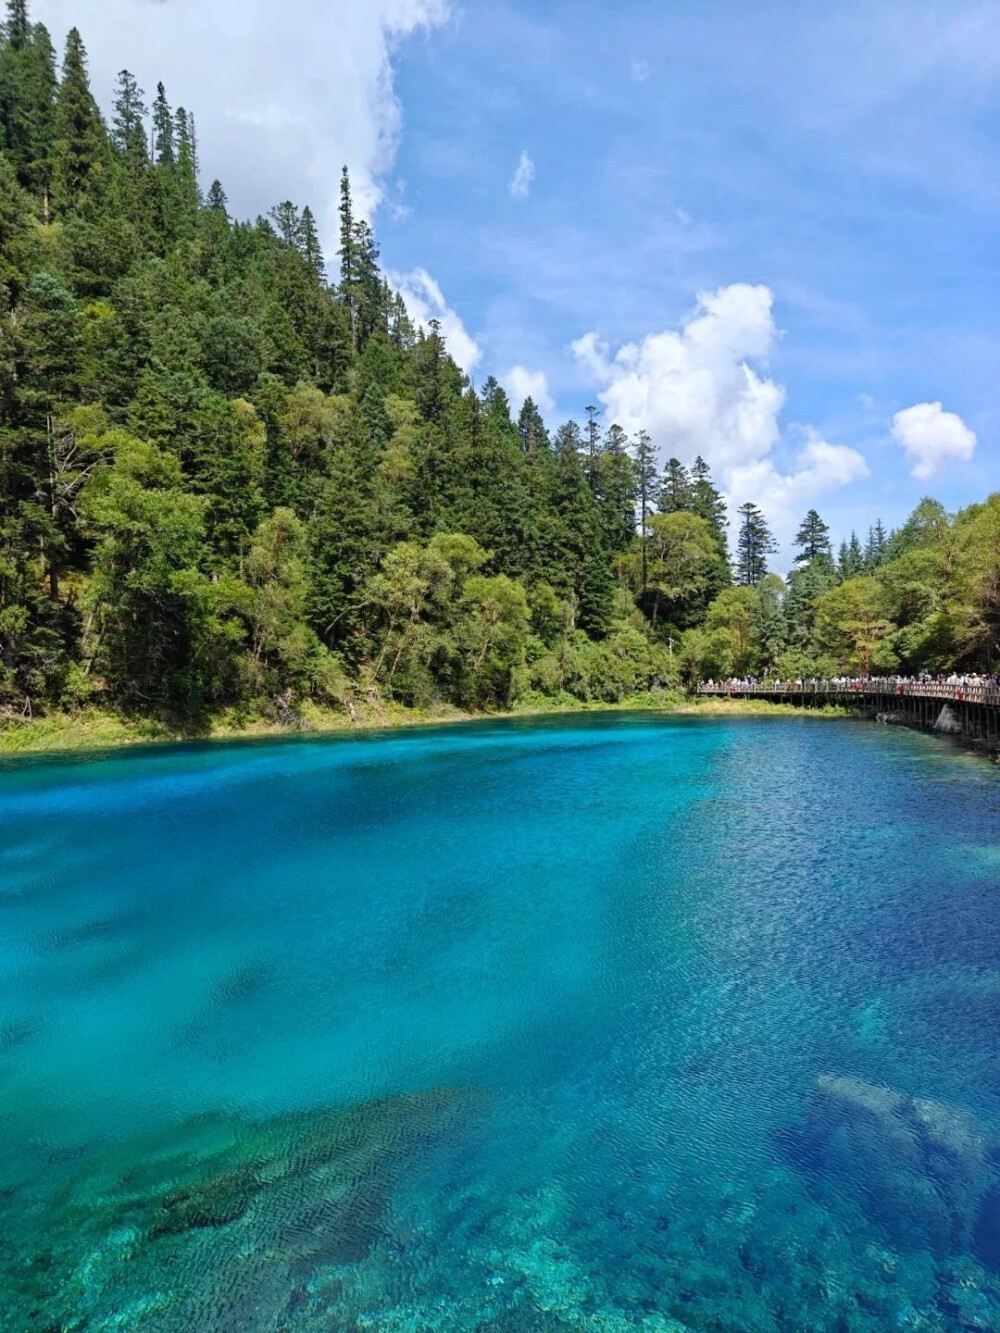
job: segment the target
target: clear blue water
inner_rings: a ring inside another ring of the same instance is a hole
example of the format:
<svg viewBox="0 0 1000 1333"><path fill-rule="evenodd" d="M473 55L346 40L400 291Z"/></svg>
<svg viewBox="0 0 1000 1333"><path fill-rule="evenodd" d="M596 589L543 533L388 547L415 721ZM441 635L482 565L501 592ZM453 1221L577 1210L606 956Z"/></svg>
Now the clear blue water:
<svg viewBox="0 0 1000 1333"><path fill-rule="evenodd" d="M471 1330L927 1330L1000 1328L1000 775L988 765L916 733L820 719L702 720L611 717L481 725L364 738L146 750L81 761L11 761L0 767L0 1293L0 1328L198 1333Z"/></svg>

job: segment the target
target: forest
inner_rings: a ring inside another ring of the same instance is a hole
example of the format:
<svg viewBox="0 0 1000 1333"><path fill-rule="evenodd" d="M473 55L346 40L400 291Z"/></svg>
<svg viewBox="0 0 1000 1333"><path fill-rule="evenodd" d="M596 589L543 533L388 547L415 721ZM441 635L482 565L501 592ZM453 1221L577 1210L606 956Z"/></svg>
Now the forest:
<svg viewBox="0 0 1000 1333"><path fill-rule="evenodd" d="M475 386L454 363L437 324L416 328L380 268L378 243L342 175L337 255L324 255L312 209L285 200L254 221L232 218L222 183L200 181L195 116L121 71L106 120L91 89L84 40L73 28L60 55L23 0L9 0L0 46L0 713L11 718L95 707L189 722L227 709L233 716L295 718L307 704L346 710L388 704L498 710L524 700L615 702L711 676L992 668L1000 639L1000 495L952 515L928 497L898 530L852 535L837 547L818 512L804 515L787 579L769 568L776 546L761 509L747 503L731 514L703 458L661 462L656 440L605 424L597 408L551 430L531 400L512 404L495 378Z"/></svg>

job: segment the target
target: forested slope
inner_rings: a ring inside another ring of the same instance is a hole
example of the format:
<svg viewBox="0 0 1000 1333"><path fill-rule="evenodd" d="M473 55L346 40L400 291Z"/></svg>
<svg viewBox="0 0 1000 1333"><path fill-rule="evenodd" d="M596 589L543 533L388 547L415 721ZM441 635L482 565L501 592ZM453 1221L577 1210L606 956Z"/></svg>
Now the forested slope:
<svg viewBox="0 0 1000 1333"><path fill-rule="evenodd" d="M725 506L704 462L656 464L656 442L589 419L549 433L533 402L511 405L495 379L475 388L452 361L438 327L416 328L380 270L377 244L343 177L338 254L323 256L313 212L285 201L252 222L231 218L222 184L199 182L195 117L171 106L161 84L150 104L130 73L119 75L109 124L91 92L81 34L70 31L59 65L48 32L31 22L24 0L10 0L0 51L0 708L9 716L92 704L188 721L221 709L291 716L308 699L353 710L358 701L496 708L530 693L612 701L690 676L744 671L987 664L997 635L1000 516L995 500L952 519L929 501L899 533L872 532L866 552L855 539L833 560L825 524L811 512L800 534L799 559L787 585L766 572L773 545L763 515L751 504L739 510L730 565Z"/></svg>

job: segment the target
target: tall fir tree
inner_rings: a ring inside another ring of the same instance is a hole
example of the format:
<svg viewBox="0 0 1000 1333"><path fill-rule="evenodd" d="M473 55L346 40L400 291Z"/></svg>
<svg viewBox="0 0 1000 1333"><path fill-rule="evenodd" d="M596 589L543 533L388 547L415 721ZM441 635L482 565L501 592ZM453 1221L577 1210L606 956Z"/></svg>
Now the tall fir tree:
<svg viewBox="0 0 1000 1333"><path fill-rule="evenodd" d="M167 99L164 85L161 81L157 87L157 94L153 104L152 115L153 137L153 157L156 165L173 170L176 161L175 146L175 121Z"/></svg>
<svg viewBox="0 0 1000 1333"><path fill-rule="evenodd" d="M694 493L691 475L678 459L670 457L665 467L660 483L657 507L660 513L694 512Z"/></svg>
<svg viewBox="0 0 1000 1333"><path fill-rule="evenodd" d="M89 198L96 200L108 182L110 164L106 131L90 87L86 51L79 31L75 27L68 33L62 67L62 77L57 94L54 118L53 171L53 199L58 210L65 212L81 209Z"/></svg>
<svg viewBox="0 0 1000 1333"><path fill-rule="evenodd" d="M640 430L636 438L634 449L641 549L641 594L644 608L648 593L648 551L649 517L657 501L658 491L658 473L655 449L651 438L646 431Z"/></svg>
<svg viewBox="0 0 1000 1333"><path fill-rule="evenodd" d="M51 157L54 128L53 111L57 86L54 49L47 29L41 23L32 26L25 0L8 0L5 39L0 46L0 145L16 170L20 184L37 200L42 220L48 221L51 198Z"/></svg>
<svg viewBox="0 0 1000 1333"><path fill-rule="evenodd" d="M864 564L867 572L872 572L880 567L885 561L888 543L888 537L881 519L879 517L869 530L864 553Z"/></svg>
<svg viewBox="0 0 1000 1333"><path fill-rule="evenodd" d="M767 557L777 551L777 545L762 512L757 505L751 502L747 502L738 509L740 523L737 541L736 566L737 582L742 586L757 587L768 573Z"/></svg>
<svg viewBox="0 0 1000 1333"><path fill-rule="evenodd" d="M795 560L797 565L811 564L818 561L832 562L832 556L828 525L824 523L816 509L810 509L801 523L793 544L798 550Z"/></svg>

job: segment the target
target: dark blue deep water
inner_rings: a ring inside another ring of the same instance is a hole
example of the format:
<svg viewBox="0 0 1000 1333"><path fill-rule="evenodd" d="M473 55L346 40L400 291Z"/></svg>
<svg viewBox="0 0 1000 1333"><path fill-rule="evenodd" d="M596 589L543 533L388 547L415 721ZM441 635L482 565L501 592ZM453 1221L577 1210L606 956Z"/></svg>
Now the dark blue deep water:
<svg viewBox="0 0 1000 1333"><path fill-rule="evenodd" d="M0 1329L226 1333L704 1330L956 1333L1000 1326L1000 774L934 739L859 723L822 720L681 720L610 717L485 725L356 739L147 750L82 761L12 761L0 768Z"/></svg>

